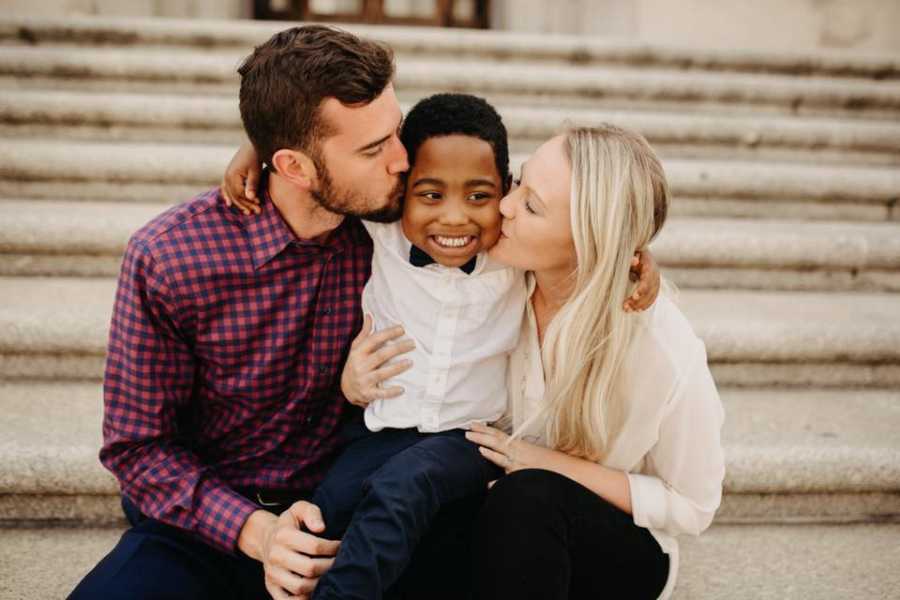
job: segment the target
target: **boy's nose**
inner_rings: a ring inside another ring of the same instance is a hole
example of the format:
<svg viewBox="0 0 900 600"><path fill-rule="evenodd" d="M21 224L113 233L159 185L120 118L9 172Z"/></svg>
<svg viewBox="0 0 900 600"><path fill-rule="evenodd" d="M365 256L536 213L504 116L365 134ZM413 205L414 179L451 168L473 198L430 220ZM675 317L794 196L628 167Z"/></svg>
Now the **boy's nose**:
<svg viewBox="0 0 900 600"><path fill-rule="evenodd" d="M468 223L469 219L464 209L460 206L459 202L446 202L440 215L440 222L446 225L460 225Z"/></svg>

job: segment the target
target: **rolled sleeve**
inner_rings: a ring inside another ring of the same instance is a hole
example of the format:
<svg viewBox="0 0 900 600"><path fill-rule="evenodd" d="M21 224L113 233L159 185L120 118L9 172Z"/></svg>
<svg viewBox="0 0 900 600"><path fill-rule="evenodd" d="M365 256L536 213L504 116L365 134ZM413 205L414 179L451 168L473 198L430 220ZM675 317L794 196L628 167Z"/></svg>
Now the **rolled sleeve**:
<svg viewBox="0 0 900 600"><path fill-rule="evenodd" d="M707 365L705 349L700 342L695 359L677 387L669 403L659 431L659 438L647 457L648 474L628 473L634 522L639 526L659 530L674 536L685 534L698 535L710 525L721 502L725 469L721 435L724 413L719 396Z"/></svg>
<svg viewBox="0 0 900 600"><path fill-rule="evenodd" d="M185 431L180 430L177 415L187 408L192 399L196 362L180 322L189 311L180 304L168 283L164 272L145 244L133 238L126 249L112 316L104 382L103 446L100 453L101 462L117 477L123 493L146 515L193 533L212 545L228 552L234 552L241 528L255 505L229 488L190 450Z"/></svg>

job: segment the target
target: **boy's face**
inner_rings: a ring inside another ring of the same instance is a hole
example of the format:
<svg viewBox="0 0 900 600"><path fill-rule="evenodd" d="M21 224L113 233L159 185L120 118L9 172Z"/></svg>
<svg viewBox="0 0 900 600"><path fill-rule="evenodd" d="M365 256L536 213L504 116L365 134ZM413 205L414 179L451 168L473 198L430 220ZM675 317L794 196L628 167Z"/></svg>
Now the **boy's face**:
<svg viewBox="0 0 900 600"><path fill-rule="evenodd" d="M489 249L496 243L500 233L501 216L499 210L499 201L503 194L502 183L496 167L493 149L489 142L461 134L429 138L419 147L408 180L402 219L402 228L407 239L427 253L439 264L450 267L461 267L479 252Z"/></svg>

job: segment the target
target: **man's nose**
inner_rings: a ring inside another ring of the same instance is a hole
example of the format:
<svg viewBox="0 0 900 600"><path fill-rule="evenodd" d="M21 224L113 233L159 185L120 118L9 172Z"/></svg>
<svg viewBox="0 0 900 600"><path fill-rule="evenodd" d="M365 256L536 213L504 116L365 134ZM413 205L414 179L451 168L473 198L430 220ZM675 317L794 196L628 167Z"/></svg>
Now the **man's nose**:
<svg viewBox="0 0 900 600"><path fill-rule="evenodd" d="M392 175L403 173L409 170L408 156L405 148L398 136L394 135L391 141L391 149L392 153L388 165L388 172Z"/></svg>

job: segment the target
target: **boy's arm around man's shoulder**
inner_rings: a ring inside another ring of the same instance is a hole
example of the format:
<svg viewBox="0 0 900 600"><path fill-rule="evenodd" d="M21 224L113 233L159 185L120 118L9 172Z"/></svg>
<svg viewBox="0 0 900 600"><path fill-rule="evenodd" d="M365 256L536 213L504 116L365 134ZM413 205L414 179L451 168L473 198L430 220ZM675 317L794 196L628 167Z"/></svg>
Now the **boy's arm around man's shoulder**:
<svg viewBox="0 0 900 600"><path fill-rule="evenodd" d="M155 258L147 243L137 236L130 239L123 261L111 321L104 385L103 447L100 454L101 462L118 478L123 493L146 515L197 534L211 544L232 553L241 528L256 506L220 481L179 438L177 415L191 400L197 362L182 327L186 313L162 266Z"/></svg>

